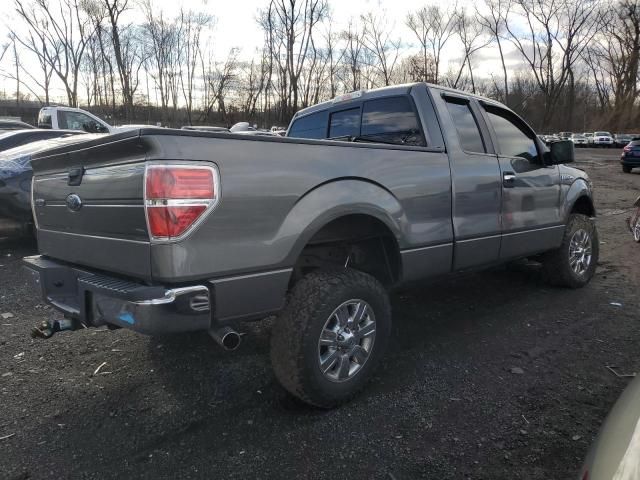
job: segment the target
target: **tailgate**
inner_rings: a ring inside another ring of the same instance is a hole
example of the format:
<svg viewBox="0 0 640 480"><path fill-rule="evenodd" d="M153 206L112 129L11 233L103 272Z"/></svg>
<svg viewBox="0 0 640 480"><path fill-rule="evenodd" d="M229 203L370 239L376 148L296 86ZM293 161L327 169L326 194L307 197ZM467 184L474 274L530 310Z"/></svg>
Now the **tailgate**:
<svg viewBox="0 0 640 480"><path fill-rule="evenodd" d="M150 278L150 249L143 202L143 190L146 149L136 131L123 134L107 136L99 140L47 152L32 160L34 175L32 191L34 214L38 229L38 247L43 255L77 264L120 273L140 278Z"/></svg>

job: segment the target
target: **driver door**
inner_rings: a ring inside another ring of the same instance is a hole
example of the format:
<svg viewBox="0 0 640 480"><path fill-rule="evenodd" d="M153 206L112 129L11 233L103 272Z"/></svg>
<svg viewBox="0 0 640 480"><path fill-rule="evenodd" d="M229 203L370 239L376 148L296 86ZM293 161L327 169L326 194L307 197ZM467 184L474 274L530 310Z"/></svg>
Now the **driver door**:
<svg viewBox="0 0 640 480"><path fill-rule="evenodd" d="M496 148L502 179L501 225L502 235L500 251L500 260L529 255L551 249L560 245L564 229L560 206L560 182L559 167L555 165L544 165L543 153L534 133L525 122L511 111L493 105L483 104L483 110Z"/></svg>

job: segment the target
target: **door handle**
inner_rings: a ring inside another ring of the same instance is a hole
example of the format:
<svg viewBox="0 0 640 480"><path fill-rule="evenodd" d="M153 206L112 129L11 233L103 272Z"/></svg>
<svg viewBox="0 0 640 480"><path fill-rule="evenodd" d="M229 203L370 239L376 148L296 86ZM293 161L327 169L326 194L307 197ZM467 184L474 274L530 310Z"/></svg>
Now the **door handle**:
<svg viewBox="0 0 640 480"><path fill-rule="evenodd" d="M503 175L503 187L508 188L513 188L515 185L516 175L512 172L504 172Z"/></svg>

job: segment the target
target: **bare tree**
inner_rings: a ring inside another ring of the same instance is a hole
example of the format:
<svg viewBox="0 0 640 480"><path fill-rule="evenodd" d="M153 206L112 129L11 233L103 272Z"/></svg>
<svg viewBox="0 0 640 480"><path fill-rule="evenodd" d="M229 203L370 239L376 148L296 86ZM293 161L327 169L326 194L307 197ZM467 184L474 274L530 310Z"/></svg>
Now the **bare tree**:
<svg viewBox="0 0 640 480"><path fill-rule="evenodd" d="M340 72L346 51L338 48L338 43L340 35L331 30L331 22L329 19L329 28L325 33L323 38L325 45L327 68L327 73L329 85L329 94L330 98L334 98L336 96L338 88L338 80L340 76Z"/></svg>
<svg viewBox="0 0 640 480"><path fill-rule="evenodd" d="M559 99L572 74L575 64L595 33L595 3L590 0L516 0L517 10L512 9L505 19L505 25L509 35L509 39L514 45L529 68L544 98L544 112L540 129L549 124ZM508 21L512 13L522 18L527 26L526 32L515 31L516 22Z"/></svg>
<svg viewBox="0 0 640 480"><path fill-rule="evenodd" d="M182 60L186 71L180 77L180 83L187 115L187 119L190 125L192 124L192 112L193 108L196 70L201 51L201 37L203 30L211 25L213 17L209 15L192 11L187 12L181 11L180 16L183 27L182 42Z"/></svg>
<svg viewBox="0 0 640 480"><path fill-rule="evenodd" d="M162 10L157 11L151 0L144 0L143 7L145 18L144 30L147 49L145 56L149 64L147 70L155 82L160 96L163 123L168 123L168 106L173 96L173 101L177 103L177 88L175 67L176 59L176 44L179 36L174 24L166 18Z"/></svg>
<svg viewBox="0 0 640 480"><path fill-rule="evenodd" d="M268 69L269 55L267 51L263 50L260 54L259 62L254 57L249 64L243 65L243 80L240 85L242 96L242 109L247 115L249 119L255 119L257 116L257 104L266 86L267 75Z"/></svg>
<svg viewBox="0 0 640 480"><path fill-rule="evenodd" d="M114 70L113 63L115 63L126 119L133 117L134 96L139 84L138 75L144 59L141 43L138 38L137 30L132 24L123 24L121 19L131 8L129 0L85 0L85 8L93 20L99 40L102 57L101 61L109 68L110 81L112 94L112 102L115 95L115 88L113 84ZM109 37L108 46L106 41L104 37ZM103 20L107 22L107 28L103 24Z"/></svg>
<svg viewBox="0 0 640 480"><path fill-rule="evenodd" d="M78 90L79 72L87 40L93 34L89 20L76 0L59 0L58 7L55 12L47 0L33 0L32 5L27 5L25 0L15 0L15 9L19 17L27 26L31 35L37 37L37 44L45 47L39 54L44 61L48 64L64 86L70 106L78 106ZM29 42L20 42L27 45Z"/></svg>
<svg viewBox="0 0 640 480"><path fill-rule="evenodd" d="M638 93L638 80L640 57L640 6L636 0L623 0L615 4L615 9L607 8L603 10L598 23L598 32L593 41L585 51L583 57L591 72L595 85L600 105L602 110L611 106L612 110L611 117L617 129L622 129L635 120L633 110ZM614 103L611 105L610 95Z"/></svg>
<svg viewBox="0 0 640 480"><path fill-rule="evenodd" d="M419 41L422 52L425 72L430 61L427 57L429 51L435 65L435 69L433 83L439 83L440 76L441 58L444 48L454 33L454 29L457 18L457 5L454 3L452 7L444 9L437 5L426 6L408 14L406 23Z"/></svg>
<svg viewBox="0 0 640 480"><path fill-rule="evenodd" d="M227 111L226 98L230 91L235 86L234 84L237 77L238 59L239 49L233 48L229 53L225 61L220 68L216 68L212 71L208 72L205 80L209 85L211 92L210 103L205 106L205 118L209 117L214 107L217 106L217 109L221 116L222 121L226 121Z"/></svg>
<svg viewBox="0 0 640 480"><path fill-rule="evenodd" d="M347 29L341 33L341 37L345 44L344 57L349 75L349 79L346 83L349 90L354 91L360 90L362 85L361 70L364 54L364 32L357 27L352 19L348 25Z"/></svg>
<svg viewBox="0 0 640 480"><path fill-rule="evenodd" d="M263 29L268 32L269 46L278 71L281 108L281 120L288 118L298 109L300 97L300 79L309 51L315 27L326 16L328 9L327 0L271 0L268 9L262 12L259 22Z"/></svg>
<svg viewBox="0 0 640 480"><path fill-rule="evenodd" d="M481 13L476 5L476 17L480 23L492 37L498 48L503 75L502 102L509 106L509 99L508 76L504 53L502 43L503 40L502 36L505 29L505 19L511 6L511 0L484 0L484 4L487 9L486 13Z"/></svg>
<svg viewBox="0 0 640 480"><path fill-rule="evenodd" d="M392 38L393 28L389 26L384 17L375 15L371 12L361 16L361 21L363 25L364 31L363 39L365 47L368 51L373 61L371 65L382 80L384 86L389 86L391 82L396 64L400 53L401 43L400 38Z"/></svg>
<svg viewBox="0 0 640 480"><path fill-rule="evenodd" d="M487 40L483 36L483 28L481 24L475 21L475 19L467 15L466 11L462 10L458 14L455 26L455 31L461 42L463 47L463 55L461 64L455 80L452 85L453 88L458 88L460 80L466 65L467 66L471 84L472 92L476 92L471 60L473 54L488 44Z"/></svg>

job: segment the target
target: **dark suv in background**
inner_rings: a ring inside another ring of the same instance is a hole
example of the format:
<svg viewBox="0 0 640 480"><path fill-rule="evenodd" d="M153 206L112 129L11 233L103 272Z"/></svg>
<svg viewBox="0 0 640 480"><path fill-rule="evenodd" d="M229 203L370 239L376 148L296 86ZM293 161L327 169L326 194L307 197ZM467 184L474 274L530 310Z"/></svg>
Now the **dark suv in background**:
<svg viewBox="0 0 640 480"><path fill-rule="evenodd" d="M623 149L620 162L621 162L623 173L630 173L632 169L640 167L640 139L634 139L627 144Z"/></svg>

